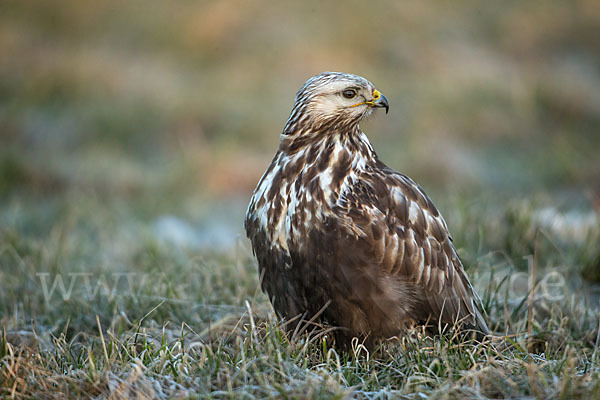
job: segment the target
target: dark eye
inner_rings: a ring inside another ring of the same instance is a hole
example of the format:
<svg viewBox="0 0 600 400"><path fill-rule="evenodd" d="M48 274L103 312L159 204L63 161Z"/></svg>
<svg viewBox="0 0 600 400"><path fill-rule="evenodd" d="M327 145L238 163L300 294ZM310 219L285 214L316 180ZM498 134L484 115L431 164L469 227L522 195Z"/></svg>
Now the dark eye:
<svg viewBox="0 0 600 400"><path fill-rule="evenodd" d="M352 89L347 89L343 91L342 94L345 98L350 99L354 98L357 94L356 90Z"/></svg>

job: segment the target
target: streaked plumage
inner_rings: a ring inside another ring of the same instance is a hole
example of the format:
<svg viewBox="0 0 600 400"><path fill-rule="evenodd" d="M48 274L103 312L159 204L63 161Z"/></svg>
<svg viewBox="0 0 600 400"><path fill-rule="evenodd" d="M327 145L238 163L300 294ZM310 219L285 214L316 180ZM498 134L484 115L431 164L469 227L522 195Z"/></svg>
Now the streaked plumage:
<svg viewBox="0 0 600 400"><path fill-rule="evenodd" d="M409 324L416 323L436 326L462 321L465 327L474 328L484 335L489 333L481 313L477 297L463 269L444 220L429 198L414 181L388 167L379 160L367 138L357 124L376 107L388 107L387 100L367 79L351 74L326 72L309 79L297 94L291 114L282 133L279 149L255 190L247 211L245 228L258 262L263 288L268 294L277 313L288 320L302 313L307 320L322 310L319 320L344 328L337 337L344 342L355 336L370 341L400 334Z"/></svg>

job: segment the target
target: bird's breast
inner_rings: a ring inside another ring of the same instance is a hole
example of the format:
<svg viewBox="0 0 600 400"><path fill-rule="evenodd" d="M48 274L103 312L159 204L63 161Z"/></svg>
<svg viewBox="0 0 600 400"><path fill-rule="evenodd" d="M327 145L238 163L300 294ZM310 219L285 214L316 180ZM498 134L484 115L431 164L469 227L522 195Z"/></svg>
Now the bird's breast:
<svg viewBox="0 0 600 400"><path fill-rule="evenodd" d="M313 229L325 230L324 222L343 206L354 186L358 183L372 156L368 152L355 151L341 140L328 140L308 147L293 154L279 153L261 180L254 193L247 215L255 221L259 230L264 232L270 244L288 250L292 247L298 251ZM364 136L364 145L369 151L370 147Z"/></svg>

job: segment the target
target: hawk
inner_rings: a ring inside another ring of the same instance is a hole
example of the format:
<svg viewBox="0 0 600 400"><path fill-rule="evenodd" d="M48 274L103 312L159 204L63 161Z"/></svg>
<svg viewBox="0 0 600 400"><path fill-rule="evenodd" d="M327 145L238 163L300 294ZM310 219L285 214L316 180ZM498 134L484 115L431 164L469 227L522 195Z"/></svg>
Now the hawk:
<svg viewBox="0 0 600 400"><path fill-rule="evenodd" d="M459 324L465 330L475 330L480 338L490 333L482 315L480 301L461 264L444 219L420 186L411 179L387 166L379 159L368 139L359 127L359 122L378 108L389 110L388 100L366 79L349 73L325 72L310 78L297 93L291 113L282 132L278 151L254 191L245 217L245 228L258 263L262 286L279 316L288 319L302 315L304 319L314 318L340 328L335 338L347 344L354 336L368 343L398 335L411 324L422 324L434 331L440 326Z"/></svg>

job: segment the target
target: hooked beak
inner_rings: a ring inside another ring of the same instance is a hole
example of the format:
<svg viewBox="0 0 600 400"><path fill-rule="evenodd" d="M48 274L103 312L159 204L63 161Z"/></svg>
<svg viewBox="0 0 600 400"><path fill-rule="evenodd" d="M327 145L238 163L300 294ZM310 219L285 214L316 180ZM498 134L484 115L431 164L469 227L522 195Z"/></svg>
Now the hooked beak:
<svg viewBox="0 0 600 400"><path fill-rule="evenodd" d="M381 108L385 108L386 110L386 114L388 113L389 109L389 104L387 98L376 89L373 89L373 99L369 101L365 101L355 104L349 107L356 107L362 105L368 105L371 107Z"/></svg>
<svg viewBox="0 0 600 400"><path fill-rule="evenodd" d="M389 110L389 104L387 98L377 90L375 88L373 91L373 97L374 97L373 101L369 102L372 107L383 108L385 108L387 114Z"/></svg>

